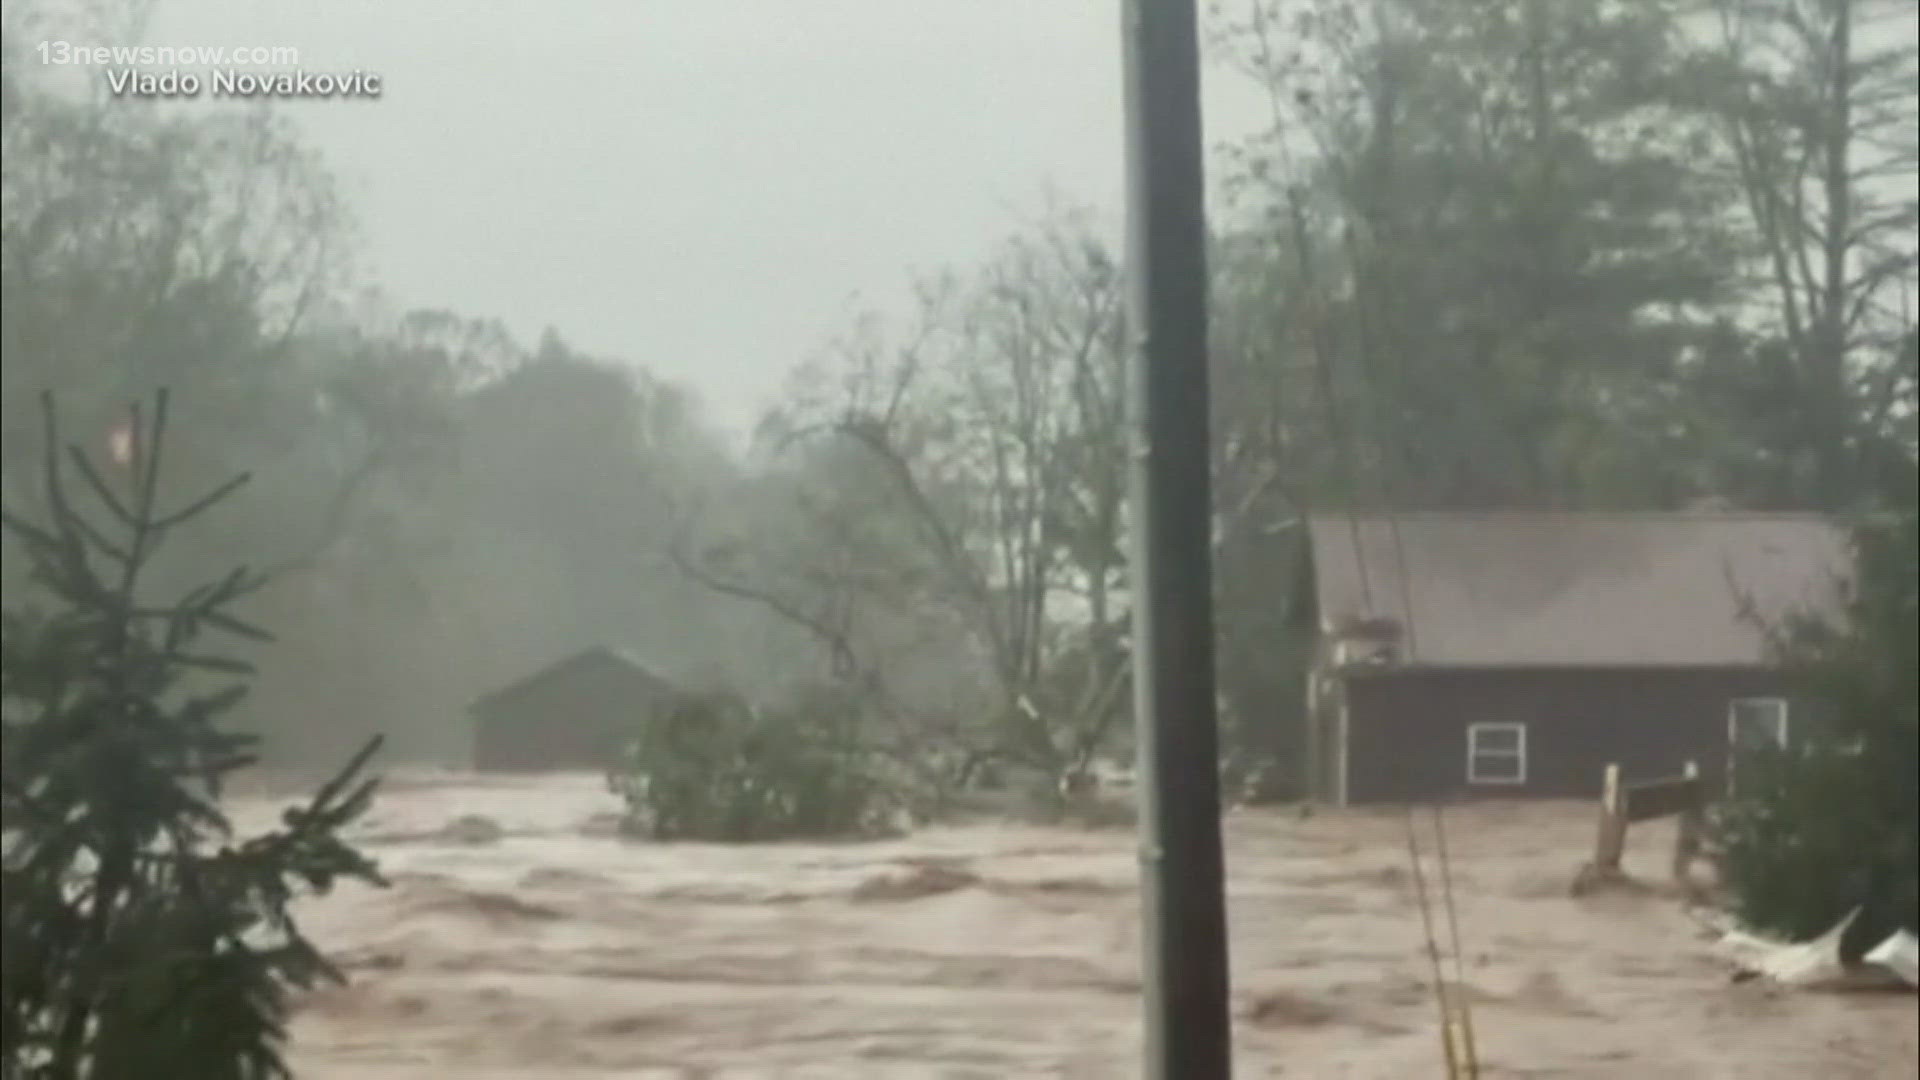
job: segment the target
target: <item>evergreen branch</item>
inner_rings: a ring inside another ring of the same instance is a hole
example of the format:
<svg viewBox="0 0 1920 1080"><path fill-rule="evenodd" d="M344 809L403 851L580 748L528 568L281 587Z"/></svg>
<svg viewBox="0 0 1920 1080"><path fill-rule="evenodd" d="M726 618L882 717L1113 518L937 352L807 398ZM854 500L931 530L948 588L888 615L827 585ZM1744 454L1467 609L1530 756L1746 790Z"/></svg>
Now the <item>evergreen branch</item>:
<svg viewBox="0 0 1920 1080"><path fill-rule="evenodd" d="M243 472L233 477L179 510L156 520L153 527L158 530L170 529L196 516L229 496L251 480L251 474Z"/></svg>
<svg viewBox="0 0 1920 1080"><path fill-rule="evenodd" d="M137 406L132 411L135 497L120 502L83 452L60 456L51 396L44 396L50 519L41 524L4 511L4 527L23 540L35 574L62 606L52 617L6 611L0 647L0 691L8 710L0 778L0 824L5 830L4 901L0 903L5 1001L0 1011L7 1076L26 1071L55 1080L124 1075L286 1076L282 1055L290 990L342 976L299 931L288 909L296 883L323 890L343 875L383 884L375 864L338 835L370 805L378 781L360 775L382 742L373 740L305 806L288 812L284 829L204 855L208 842L233 832L219 802L222 778L255 762L259 737L214 726L247 693L244 680L198 696L176 696L182 673L204 671L245 678L255 667L244 660L187 652L190 642L208 626L257 642L272 636L224 609L265 582L244 567L190 591L172 606L140 606L135 600L142 573L165 533L238 489L238 479L165 518L154 511L168 414L166 394L157 394L150 436ZM62 480L62 465L78 470L131 539L117 544L72 504ZM122 561L116 585L97 577L87 555L97 548ZM254 939L263 930L281 939L270 946Z"/></svg>
<svg viewBox="0 0 1920 1080"><path fill-rule="evenodd" d="M232 675L253 675L256 671L255 666L249 662L209 656L199 656L176 652L171 654L170 659L180 666Z"/></svg>
<svg viewBox="0 0 1920 1080"><path fill-rule="evenodd" d="M203 621L227 632L259 642L270 643L276 639L269 631L237 618L215 611L203 612L201 617Z"/></svg>
<svg viewBox="0 0 1920 1080"><path fill-rule="evenodd" d="M115 517L130 527L135 520L132 514L115 494L81 448L71 444L68 448L69 458L96 495Z"/></svg>

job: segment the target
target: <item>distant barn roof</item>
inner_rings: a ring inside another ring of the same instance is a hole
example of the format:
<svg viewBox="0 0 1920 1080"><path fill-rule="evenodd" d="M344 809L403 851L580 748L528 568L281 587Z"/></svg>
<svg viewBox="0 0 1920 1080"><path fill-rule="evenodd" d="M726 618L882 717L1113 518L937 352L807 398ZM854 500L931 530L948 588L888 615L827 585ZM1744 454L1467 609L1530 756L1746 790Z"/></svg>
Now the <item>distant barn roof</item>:
<svg viewBox="0 0 1920 1080"><path fill-rule="evenodd" d="M636 684L659 690L669 690L672 686L624 650L601 646L595 646L558 661L519 680L482 696L469 706L469 711L478 714L511 711L514 705L537 694L542 689L597 668L612 668L629 675Z"/></svg>
<svg viewBox="0 0 1920 1080"><path fill-rule="evenodd" d="M1315 515L1308 521L1321 626L1399 624L1403 663L1443 666L1726 666L1755 664L1765 660L1765 636L1742 612L1742 596L1769 619L1796 612L1829 610L1848 565L1846 534L1828 519L1810 515L1701 513L1462 513L1334 514Z"/></svg>

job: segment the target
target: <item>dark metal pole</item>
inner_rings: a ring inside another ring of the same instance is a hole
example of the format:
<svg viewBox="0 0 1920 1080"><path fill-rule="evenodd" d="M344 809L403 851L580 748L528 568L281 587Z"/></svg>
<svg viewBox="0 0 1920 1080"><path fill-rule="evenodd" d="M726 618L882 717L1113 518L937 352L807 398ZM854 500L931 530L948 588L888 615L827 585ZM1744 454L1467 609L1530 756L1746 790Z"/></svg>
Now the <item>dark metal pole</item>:
<svg viewBox="0 0 1920 1080"><path fill-rule="evenodd" d="M1206 243L1195 0L1124 0L1126 104L1128 119L1130 309L1135 346L1133 361L1132 563L1133 649L1140 785L1146 1075L1153 1080L1226 1080L1232 1072L1213 651Z"/></svg>

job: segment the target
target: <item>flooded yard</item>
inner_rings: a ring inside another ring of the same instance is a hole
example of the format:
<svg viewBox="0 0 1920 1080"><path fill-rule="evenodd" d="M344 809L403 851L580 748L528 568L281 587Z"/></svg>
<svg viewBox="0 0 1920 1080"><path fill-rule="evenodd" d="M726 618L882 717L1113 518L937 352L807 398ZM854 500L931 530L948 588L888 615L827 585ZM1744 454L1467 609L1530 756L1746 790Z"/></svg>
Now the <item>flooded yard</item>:
<svg viewBox="0 0 1920 1080"><path fill-rule="evenodd" d="M887 843L726 846L624 842L610 835L617 803L594 776L516 780L446 776L395 779L360 830L394 883L388 891L353 887L304 905L305 926L351 975L351 984L307 996L294 1023L292 1065L307 1080L439 1080L444 1077L1123 1077L1137 1074L1140 1020L1135 863L1132 834L994 824L935 828ZM1682 1078L1912 1077L1917 1061L1914 997L1790 994L1733 982L1677 899L1649 891L1570 899L1566 887L1593 840L1590 808L1575 804L1483 805L1451 811L1448 820L1469 997L1487 1076ZM1236 811L1226 823L1239 1076L1403 1078L1440 1075L1436 1014L1402 819L1396 812ZM1672 831L1654 826L1636 833L1627 867L1653 880L1663 875Z"/></svg>

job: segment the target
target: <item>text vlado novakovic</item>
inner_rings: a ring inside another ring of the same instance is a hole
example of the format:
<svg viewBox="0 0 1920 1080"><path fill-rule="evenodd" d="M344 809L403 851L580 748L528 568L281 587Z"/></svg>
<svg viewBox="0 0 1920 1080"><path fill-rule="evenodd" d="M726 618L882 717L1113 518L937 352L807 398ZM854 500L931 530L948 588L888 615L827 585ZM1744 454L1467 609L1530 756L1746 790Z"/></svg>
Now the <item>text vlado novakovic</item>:
<svg viewBox="0 0 1920 1080"><path fill-rule="evenodd" d="M175 69L159 73L122 68L106 74L108 89L116 97L167 98L192 98L208 94L216 98L258 99L271 98L325 99L332 98L380 98L383 93L383 76L357 70L342 74L301 71L255 72L217 68L205 76Z"/></svg>

